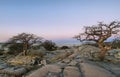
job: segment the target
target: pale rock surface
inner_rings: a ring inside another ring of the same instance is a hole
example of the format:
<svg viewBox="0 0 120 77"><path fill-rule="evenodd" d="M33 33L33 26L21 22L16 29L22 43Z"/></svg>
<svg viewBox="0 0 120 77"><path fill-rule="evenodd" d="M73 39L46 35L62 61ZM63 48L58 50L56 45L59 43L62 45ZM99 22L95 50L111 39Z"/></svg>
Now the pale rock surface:
<svg viewBox="0 0 120 77"><path fill-rule="evenodd" d="M41 68L37 70L31 74L25 77L45 77L46 75L50 75L52 73L57 73L61 72L61 70L59 66L55 65L48 65L44 66Z"/></svg>
<svg viewBox="0 0 120 77"><path fill-rule="evenodd" d="M82 69L85 76L86 77L116 77L108 71L93 64L87 63L83 62L85 63L81 63L82 68L80 69Z"/></svg>
<svg viewBox="0 0 120 77"><path fill-rule="evenodd" d="M69 66L65 68L64 73L64 77L80 77L80 73L77 67L73 67Z"/></svg>

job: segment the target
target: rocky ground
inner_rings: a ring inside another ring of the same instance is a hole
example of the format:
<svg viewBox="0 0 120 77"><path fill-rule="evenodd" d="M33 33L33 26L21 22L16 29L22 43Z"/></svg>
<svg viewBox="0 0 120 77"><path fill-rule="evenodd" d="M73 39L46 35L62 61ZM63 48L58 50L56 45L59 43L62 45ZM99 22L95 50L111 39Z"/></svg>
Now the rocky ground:
<svg viewBox="0 0 120 77"><path fill-rule="evenodd" d="M75 60L70 61L72 62L66 63L59 62L55 64L50 64L43 66L44 67L38 69L26 76L24 77L120 77L120 66L115 65L113 64L101 63L97 62L89 61L85 59L73 59Z"/></svg>
<svg viewBox="0 0 120 77"><path fill-rule="evenodd" d="M37 65L34 65L36 59L35 55L34 57L26 56L15 56L17 57L11 56L14 58L6 58L6 59L2 56L5 61L1 60L3 59L1 57L0 66L0 77L120 77L120 67L119 62L117 63L108 62L107 60L103 61L105 62L97 61L91 58L96 58L99 52L99 49L94 47L88 46L81 46L77 48L73 48L64 50L59 50L53 51L47 54L46 55L41 61L40 63L38 62L37 61ZM117 60L119 60L118 57Z"/></svg>

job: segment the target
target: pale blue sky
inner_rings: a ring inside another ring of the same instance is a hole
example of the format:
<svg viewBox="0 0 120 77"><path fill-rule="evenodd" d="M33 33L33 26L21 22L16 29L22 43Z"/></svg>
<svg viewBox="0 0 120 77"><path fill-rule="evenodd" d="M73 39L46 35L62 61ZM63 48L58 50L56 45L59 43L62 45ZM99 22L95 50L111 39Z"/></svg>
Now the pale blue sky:
<svg viewBox="0 0 120 77"><path fill-rule="evenodd" d="M88 25L92 25L97 24L98 21L103 21L108 23L114 20L120 20L120 0L0 0L0 41L6 40L14 35L16 35L19 33L25 32L30 33L36 34L36 35L44 37L46 39L51 39L49 40L58 39L67 39L72 38L72 37L80 32L82 32L82 27Z"/></svg>

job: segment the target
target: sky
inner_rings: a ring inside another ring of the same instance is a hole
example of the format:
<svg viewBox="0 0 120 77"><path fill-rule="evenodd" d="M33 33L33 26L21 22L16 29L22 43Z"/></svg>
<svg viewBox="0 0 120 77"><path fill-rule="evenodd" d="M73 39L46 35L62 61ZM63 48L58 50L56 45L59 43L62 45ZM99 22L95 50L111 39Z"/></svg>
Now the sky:
<svg viewBox="0 0 120 77"><path fill-rule="evenodd" d="M40 36L46 39L50 40L69 39L81 32L83 32L83 26L88 26L93 25L98 23L96 22L102 21L106 23L108 23L115 20L119 21L120 19L120 0L0 0L0 41L4 41L7 40L13 36L23 32L35 34L35 35Z"/></svg>

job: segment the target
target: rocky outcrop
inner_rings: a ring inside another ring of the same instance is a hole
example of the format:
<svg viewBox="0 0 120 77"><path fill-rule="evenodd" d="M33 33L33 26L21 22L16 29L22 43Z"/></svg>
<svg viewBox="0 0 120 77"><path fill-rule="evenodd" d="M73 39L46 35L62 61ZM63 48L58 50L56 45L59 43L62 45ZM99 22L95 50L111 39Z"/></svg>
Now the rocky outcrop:
<svg viewBox="0 0 120 77"><path fill-rule="evenodd" d="M38 64L39 64L48 51L43 47L42 47L38 49L29 49L26 54L28 55L24 56L23 53L20 53L16 56L12 58L9 58L7 61L7 63L10 63L12 65L33 65L37 63Z"/></svg>
<svg viewBox="0 0 120 77"><path fill-rule="evenodd" d="M85 57L89 59L94 59L94 60L98 59L98 56L100 52L100 49L96 47L88 45L81 45L81 46L76 49L75 48L75 53L79 54L81 57Z"/></svg>
<svg viewBox="0 0 120 77"><path fill-rule="evenodd" d="M117 76L119 77L119 72L118 70L120 69L118 66L116 69L116 67L110 70L103 67L104 66L102 63L101 63L103 66L101 66L100 67L96 60L95 62L88 59L97 59L98 53L99 55L100 50L99 48L87 45L83 45L77 48L72 48L64 50L58 50L49 52L48 51L46 55L46 50L43 49L43 51L35 51L33 50L28 52L28 56L25 56L19 55L13 58L7 60L8 63L12 65L12 66L9 65L5 63L0 63L0 77L7 77L18 76L22 77L24 73L24 75L24 77L117 77ZM110 50L107 56L113 56L119 60L118 53L116 57L115 52L111 54L111 52ZM44 52L45 50L45 54L44 58L39 57L41 52ZM111 67L113 67L108 64L104 67L110 68ZM32 67L36 68L36 70L31 70L31 69ZM31 68L26 68L26 66L32 66ZM115 71L115 73L110 72L112 71ZM33 64L37 63L37 65L33 66L35 65ZM32 71L28 72L28 70L30 70ZM35 66L39 66L37 68ZM27 72L29 73L25 74ZM19 68L18 66L19 64ZM108 67L109 65L110 67ZM39 67L41 68L38 68Z"/></svg>

